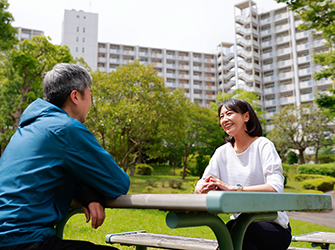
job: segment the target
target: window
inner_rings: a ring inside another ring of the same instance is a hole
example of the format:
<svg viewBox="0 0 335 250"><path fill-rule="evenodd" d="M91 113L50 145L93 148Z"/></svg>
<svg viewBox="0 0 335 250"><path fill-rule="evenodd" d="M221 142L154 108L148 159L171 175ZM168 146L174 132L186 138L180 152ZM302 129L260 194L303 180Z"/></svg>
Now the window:
<svg viewBox="0 0 335 250"><path fill-rule="evenodd" d="M83 29L83 33L85 33L85 26Z"/></svg>
<svg viewBox="0 0 335 250"><path fill-rule="evenodd" d="M78 47L76 47L76 52L78 52Z"/></svg>
<svg viewBox="0 0 335 250"><path fill-rule="evenodd" d="M77 27L77 32L79 32L79 27Z"/></svg>
<svg viewBox="0 0 335 250"><path fill-rule="evenodd" d="M86 52L85 51L84 46L82 49L82 53Z"/></svg>
<svg viewBox="0 0 335 250"><path fill-rule="evenodd" d="M85 37L83 37L83 42L85 42Z"/></svg>
<svg viewBox="0 0 335 250"><path fill-rule="evenodd" d="M82 17L85 19L86 19L86 16Z"/></svg>
<svg viewBox="0 0 335 250"><path fill-rule="evenodd" d="M77 18L79 18L79 15L77 15Z"/></svg>
<svg viewBox="0 0 335 250"><path fill-rule="evenodd" d="M76 42L78 42L79 38L77 36L76 38Z"/></svg>

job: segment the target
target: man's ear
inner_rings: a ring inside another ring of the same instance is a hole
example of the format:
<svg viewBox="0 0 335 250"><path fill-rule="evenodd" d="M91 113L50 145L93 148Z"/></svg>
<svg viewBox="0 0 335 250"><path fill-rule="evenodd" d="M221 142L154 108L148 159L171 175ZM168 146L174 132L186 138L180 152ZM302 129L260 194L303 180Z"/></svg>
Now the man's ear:
<svg viewBox="0 0 335 250"><path fill-rule="evenodd" d="M72 102L76 105L78 105L78 98L79 92L77 90L73 90L70 94L69 97Z"/></svg>

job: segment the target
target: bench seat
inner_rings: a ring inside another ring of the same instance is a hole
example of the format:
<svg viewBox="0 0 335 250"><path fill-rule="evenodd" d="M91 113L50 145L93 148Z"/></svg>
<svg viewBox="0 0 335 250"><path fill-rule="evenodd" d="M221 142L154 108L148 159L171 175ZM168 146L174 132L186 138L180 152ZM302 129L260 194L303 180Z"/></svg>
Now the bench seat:
<svg viewBox="0 0 335 250"><path fill-rule="evenodd" d="M195 250L193 249L202 250L218 250L218 245L217 240L211 239L207 239L191 237L178 236L172 235L158 234L148 233L145 231L135 231L133 232L129 232L113 234L106 235L105 239L106 243L115 244L117 243L122 245L135 246L150 247L167 249L184 250ZM311 248L306 248L290 247L286 250L316 250Z"/></svg>
<svg viewBox="0 0 335 250"><path fill-rule="evenodd" d="M187 250L195 250L193 249L202 250L214 250L218 249L218 245L217 240L212 239L208 239L189 237L160 234L147 233L144 231L136 231L134 232L123 233L117 234L112 234L106 235L105 239L106 243L118 243L122 245L128 245L149 247L162 248L166 249Z"/></svg>

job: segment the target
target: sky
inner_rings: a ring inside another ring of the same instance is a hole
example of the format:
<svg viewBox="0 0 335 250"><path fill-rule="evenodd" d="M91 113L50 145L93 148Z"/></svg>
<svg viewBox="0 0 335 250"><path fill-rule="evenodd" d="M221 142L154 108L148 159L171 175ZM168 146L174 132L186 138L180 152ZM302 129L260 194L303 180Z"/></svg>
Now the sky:
<svg viewBox="0 0 335 250"><path fill-rule="evenodd" d="M61 44L62 23L65 9L69 10L74 9L99 14L98 42L103 42L150 47L199 52L214 53L218 44L222 42L234 42L235 37L234 18L234 6L243 0L8 0L10 5L8 11L12 13L15 21L11 24L15 27L29 28L44 31L45 36L50 36L53 44ZM259 13L279 8L286 5L277 3L273 0L255 0Z"/></svg>

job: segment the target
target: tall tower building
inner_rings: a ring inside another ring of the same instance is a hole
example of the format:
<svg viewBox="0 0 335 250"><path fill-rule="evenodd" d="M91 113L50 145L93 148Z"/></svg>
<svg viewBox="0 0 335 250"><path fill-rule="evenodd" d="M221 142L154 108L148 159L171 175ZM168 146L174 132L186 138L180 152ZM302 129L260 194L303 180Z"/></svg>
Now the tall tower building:
<svg viewBox="0 0 335 250"><path fill-rule="evenodd" d="M67 45L70 49L71 54L75 58L84 58L86 62L92 69L94 72L97 68L97 61L98 39L98 14L85 12L81 11L71 10L65 10L64 14L64 18L62 26L62 34L61 45Z"/></svg>

